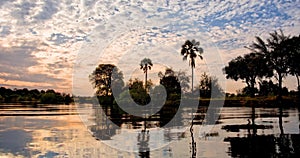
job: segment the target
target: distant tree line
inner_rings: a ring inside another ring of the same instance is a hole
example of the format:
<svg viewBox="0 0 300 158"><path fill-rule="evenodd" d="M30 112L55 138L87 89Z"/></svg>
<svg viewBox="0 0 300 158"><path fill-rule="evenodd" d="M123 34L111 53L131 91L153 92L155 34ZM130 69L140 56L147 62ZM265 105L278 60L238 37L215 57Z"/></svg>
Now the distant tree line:
<svg viewBox="0 0 300 158"><path fill-rule="evenodd" d="M50 104L68 104L73 102L73 98L68 94L56 92L54 90L50 89L45 91L46 90L39 90L35 89L29 90L27 88L19 89L11 89L3 87L1 87L0 90L0 103L31 103Z"/></svg>
<svg viewBox="0 0 300 158"><path fill-rule="evenodd" d="M300 87L299 85L300 65L300 35L291 37L292 36L285 36L281 29L279 32L275 31L271 33L269 38L265 41L259 37L256 37L256 41L249 46L245 47L251 51L251 52L243 56L239 56L229 62L228 65L224 69L224 73L226 74L226 78L232 79L236 81L241 80L246 83L247 86L243 89L241 93L253 97L256 95L267 96L272 95L276 95L279 99L284 95L288 95L288 89L282 86L283 81L286 76L291 75L296 77L297 81L297 85L298 95ZM273 83L272 79L277 80L277 83Z"/></svg>

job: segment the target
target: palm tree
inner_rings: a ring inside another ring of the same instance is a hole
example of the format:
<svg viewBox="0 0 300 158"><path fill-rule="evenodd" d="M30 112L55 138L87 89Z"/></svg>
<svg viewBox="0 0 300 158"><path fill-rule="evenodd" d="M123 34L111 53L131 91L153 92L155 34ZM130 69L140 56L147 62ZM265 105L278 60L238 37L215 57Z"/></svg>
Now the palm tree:
<svg viewBox="0 0 300 158"><path fill-rule="evenodd" d="M300 75L300 61L299 63L300 55L300 34L299 36L295 36L287 40L285 44L289 52L289 56L288 63L290 71L289 73L292 75L294 75L296 77L298 86L297 87L299 93L300 87L300 83L299 79Z"/></svg>
<svg viewBox="0 0 300 158"><path fill-rule="evenodd" d="M182 45L181 54L182 56L183 54L183 60L187 60L188 57L189 59L189 65L191 66L192 72L192 93L193 91L193 78L194 74L193 70L195 67L195 59L198 55L202 61L203 58L201 54L203 53L203 49L200 46L200 42L197 42L193 39L192 41L188 40Z"/></svg>
<svg viewBox="0 0 300 158"><path fill-rule="evenodd" d="M257 41L252 43L248 48L253 51L259 53L263 54L267 60L267 66L268 66L274 70L277 74L278 75L274 77L278 80L279 88L279 96L277 97L281 98L282 94L282 85L283 77L284 79L287 75L289 71L289 66L288 62L289 56L288 50L286 45L286 41L291 38L290 37L284 35L282 30L279 31L281 32L274 31L274 33L270 33L271 37L267 39L267 42L264 42L260 37L256 37Z"/></svg>
<svg viewBox="0 0 300 158"><path fill-rule="evenodd" d="M151 70L151 68L153 65L151 59L147 58L145 58L141 61L140 65L140 69L142 69L144 71L145 75L145 89L147 89L147 75L148 69Z"/></svg>

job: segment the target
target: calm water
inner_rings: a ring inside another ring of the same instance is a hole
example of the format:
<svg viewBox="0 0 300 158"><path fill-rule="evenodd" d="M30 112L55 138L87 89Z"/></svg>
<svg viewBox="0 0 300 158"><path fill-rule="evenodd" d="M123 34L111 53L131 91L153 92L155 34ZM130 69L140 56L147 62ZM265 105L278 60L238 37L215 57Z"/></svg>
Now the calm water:
<svg viewBox="0 0 300 158"><path fill-rule="evenodd" d="M178 157L192 157L194 150L194 156L199 157L256 157L260 156L267 157L299 157L300 153L299 118L299 110L295 108L284 109L281 111L277 108L255 108L254 112L252 108L246 107L225 107L220 110L220 116L216 125L205 126L212 129L207 132L200 132L202 128L202 118L205 114L205 108L200 108L197 113L193 113L195 116L193 130L193 138L196 145L193 151L191 132L189 129L176 128L164 129L159 128L163 121L158 115L156 119L147 122L140 120L136 120L125 115L115 118L109 108L103 109L111 115L103 117L103 110L89 104L79 106L78 110L74 105L51 105L47 106L13 105L0 105L0 157L114 157L119 158L126 157L161 157L165 158ZM182 115L180 122L184 125L191 122L190 117L192 113L187 109ZM116 127L108 120L114 119L121 128ZM121 151L115 148L121 147L128 151ZM149 132L141 132L146 127ZM121 141L116 143L116 139Z"/></svg>

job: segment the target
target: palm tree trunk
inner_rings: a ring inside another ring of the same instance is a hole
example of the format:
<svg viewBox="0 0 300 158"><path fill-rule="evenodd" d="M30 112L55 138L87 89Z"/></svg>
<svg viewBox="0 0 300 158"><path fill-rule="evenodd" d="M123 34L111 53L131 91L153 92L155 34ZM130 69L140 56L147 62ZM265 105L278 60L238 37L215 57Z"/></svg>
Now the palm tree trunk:
<svg viewBox="0 0 300 158"><path fill-rule="evenodd" d="M193 75L194 77L193 65L192 67L192 93L193 91Z"/></svg>
<svg viewBox="0 0 300 158"><path fill-rule="evenodd" d="M146 68L145 77L145 89L147 92L147 70Z"/></svg>

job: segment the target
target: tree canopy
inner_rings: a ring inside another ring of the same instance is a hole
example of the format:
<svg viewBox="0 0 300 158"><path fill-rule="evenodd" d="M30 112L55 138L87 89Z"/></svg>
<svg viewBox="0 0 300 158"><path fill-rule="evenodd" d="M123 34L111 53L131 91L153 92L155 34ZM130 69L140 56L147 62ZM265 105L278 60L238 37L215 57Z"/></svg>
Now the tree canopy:
<svg viewBox="0 0 300 158"><path fill-rule="evenodd" d="M232 79L236 81L240 79L246 83L248 88L250 91L251 96L254 96L256 80L259 76L259 78L266 77L271 77L272 75L272 69L265 64L266 60L262 54L258 53L249 53L251 54L246 54L242 57L243 56L238 56L238 57L230 61L228 65L224 69L225 75L226 73L226 78L228 78Z"/></svg>
<svg viewBox="0 0 300 158"><path fill-rule="evenodd" d="M218 97L223 96L223 90L218 83L218 79L214 76L209 76L205 73L204 72L201 76L199 83L200 97L205 98Z"/></svg>
<svg viewBox="0 0 300 158"><path fill-rule="evenodd" d="M229 62L227 66L223 69L226 74L226 78L232 79L236 81L240 79L246 83L247 87L243 91L248 93L252 96L254 96L254 92L259 90L255 89L256 79L258 78L262 79L263 77L268 78L274 77L278 82L278 90L275 90L274 86L270 86L271 82L268 83L261 80L260 83L260 88L264 88L259 94L269 94L269 89L277 93L280 99L284 91L286 91L286 88L283 89L282 84L285 77L290 74L296 76L298 85L299 86L300 48L300 35L292 37L284 35L283 30L275 31L269 34L271 36L264 41L261 37L255 37L257 40L250 45L245 47L252 51L244 56L239 56ZM267 88L272 87L274 88Z"/></svg>
<svg viewBox="0 0 300 158"><path fill-rule="evenodd" d="M109 64L99 64L93 72L89 76L90 81L93 85L93 87L97 89L96 94L98 96L111 96L112 94L112 85L115 85L114 89L115 88L122 88L124 85L123 79L123 75L115 65Z"/></svg>
<svg viewBox="0 0 300 158"><path fill-rule="evenodd" d="M171 97L169 96L176 95L180 95L181 93L181 88L180 83L176 74L171 68L167 68L164 73L160 72L159 71L158 75L160 78L160 84L164 86L166 88L167 94L167 99Z"/></svg>
<svg viewBox="0 0 300 158"><path fill-rule="evenodd" d="M287 62L290 69L290 74L296 76L298 88L299 91L300 89L299 83L300 69L300 35L299 35L291 38L286 41L285 41L284 45L288 46L287 47L287 51L289 52L289 57L288 62Z"/></svg>
<svg viewBox="0 0 300 158"><path fill-rule="evenodd" d="M275 73L277 75L273 76L278 80L279 88L279 97L281 97L281 93L282 85L283 78L285 78L289 72L289 66L288 62L290 58L290 54L287 47L286 42L290 37L285 35L284 34L282 30L278 31L280 32L275 31L269 34L270 36L271 37L267 38L266 42L259 37L256 37L256 42L253 42L248 48L254 52L263 54L266 60L266 65L272 69Z"/></svg>

